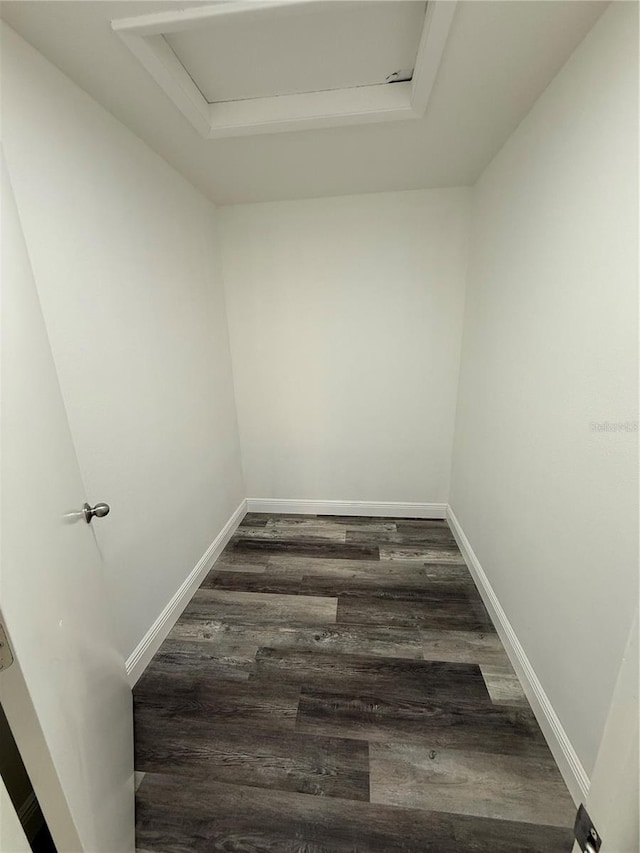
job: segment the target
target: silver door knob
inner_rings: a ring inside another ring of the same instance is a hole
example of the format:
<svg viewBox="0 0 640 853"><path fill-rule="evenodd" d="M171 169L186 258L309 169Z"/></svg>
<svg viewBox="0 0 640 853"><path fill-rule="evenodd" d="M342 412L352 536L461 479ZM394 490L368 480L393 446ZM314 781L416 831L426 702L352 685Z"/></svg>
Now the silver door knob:
<svg viewBox="0 0 640 853"><path fill-rule="evenodd" d="M89 524L94 516L100 518L101 518L109 514L110 508L108 504L101 502L92 507L87 503L83 503L83 510L85 521Z"/></svg>

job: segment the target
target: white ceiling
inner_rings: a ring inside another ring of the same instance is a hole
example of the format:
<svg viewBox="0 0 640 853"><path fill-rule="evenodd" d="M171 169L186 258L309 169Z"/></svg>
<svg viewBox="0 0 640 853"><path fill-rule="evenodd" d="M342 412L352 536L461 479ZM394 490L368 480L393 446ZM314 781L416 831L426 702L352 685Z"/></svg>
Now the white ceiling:
<svg viewBox="0 0 640 853"><path fill-rule="evenodd" d="M485 0L463 0L459 3L425 118L418 120L310 130L238 138L204 139L188 122L111 29L111 19L202 4L132 0L5 0L0 9L2 17L48 58L145 141L212 200L221 204L336 195L366 192L473 184L486 166L608 4L578 0ZM233 68L221 91L231 91Z"/></svg>
<svg viewBox="0 0 640 853"><path fill-rule="evenodd" d="M259 18L243 16L221 17L207 26L166 34L165 39L209 103L379 84L398 69L413 69L426 9L425 2L351 2L320 2L313 6L293 6L286 21L265 11Z"/></svg>

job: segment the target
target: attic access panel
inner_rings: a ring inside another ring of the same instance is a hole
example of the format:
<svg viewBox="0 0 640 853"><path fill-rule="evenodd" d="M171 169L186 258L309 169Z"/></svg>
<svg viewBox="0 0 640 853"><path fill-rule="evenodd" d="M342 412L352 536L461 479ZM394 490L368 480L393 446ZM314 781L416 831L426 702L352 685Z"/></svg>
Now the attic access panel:
<svg viewBox="0 0 640 853"><path fill-rule="evenodd" d="M373 0L329 0L260 0L256 2L229 1L116 20L111 25L171 99L202 135L209 138L422 117L426 108L455 9L455 0Z"/></svg>
<svg viewBox="0 0 640 853"><path fill-rule="evenodd" d="M407 69L411 79L426 11L426 3L398 0L398 2L332 2L292 6L286 18L265 15L256 17L238 16L219 17L214 23L196 29L167 34L164 38L209 103L305 93L381 84L394 72Z"/></svg>

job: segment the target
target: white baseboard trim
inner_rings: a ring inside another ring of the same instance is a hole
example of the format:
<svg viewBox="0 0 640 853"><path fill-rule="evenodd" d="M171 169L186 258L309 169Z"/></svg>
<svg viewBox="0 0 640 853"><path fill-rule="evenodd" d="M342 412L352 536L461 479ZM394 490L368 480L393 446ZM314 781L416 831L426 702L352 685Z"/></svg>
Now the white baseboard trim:
<svg viewBox="0 0 640 853"><path fill-rule="evenodd" d="M447 518L454 536L478 587L479 591L490 614L513 666L519 677L528 699L553 755L576 805L585 801L590 785L590 780L531 664L507 616L453 510L448 506Z"/></svg>
<svg viewBox="0 0 640 853"><path fill-rule="evenodd" d="M291 513L298 514L393 517L404 518L425 518L442 519L446 517L447 503L378 502L319 500L302 499L298 500L267 498L247 498L247 508L248 512L283 514Z"/></svg>
<svg viewBox="0 0 640 853"><path fill-rule="evenodd" d="M243 500L158 617L126 661L126 670L132 687L133 687L179 617L211 566L220 555L247 512L247 501Z"/></svg>

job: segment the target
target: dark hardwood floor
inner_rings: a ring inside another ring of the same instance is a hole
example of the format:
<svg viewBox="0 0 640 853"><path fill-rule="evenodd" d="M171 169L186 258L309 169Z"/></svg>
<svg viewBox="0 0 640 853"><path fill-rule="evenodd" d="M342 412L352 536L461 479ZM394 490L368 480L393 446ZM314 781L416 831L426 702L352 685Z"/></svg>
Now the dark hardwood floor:
<svg viewBox="0 0 640 853"><path fill-rule="evenodd" d="M574 806L446 522L430 520L248 514L134 689L137 790L137 849L149 853L265 852L356 853L571 853Z"/></svg>

